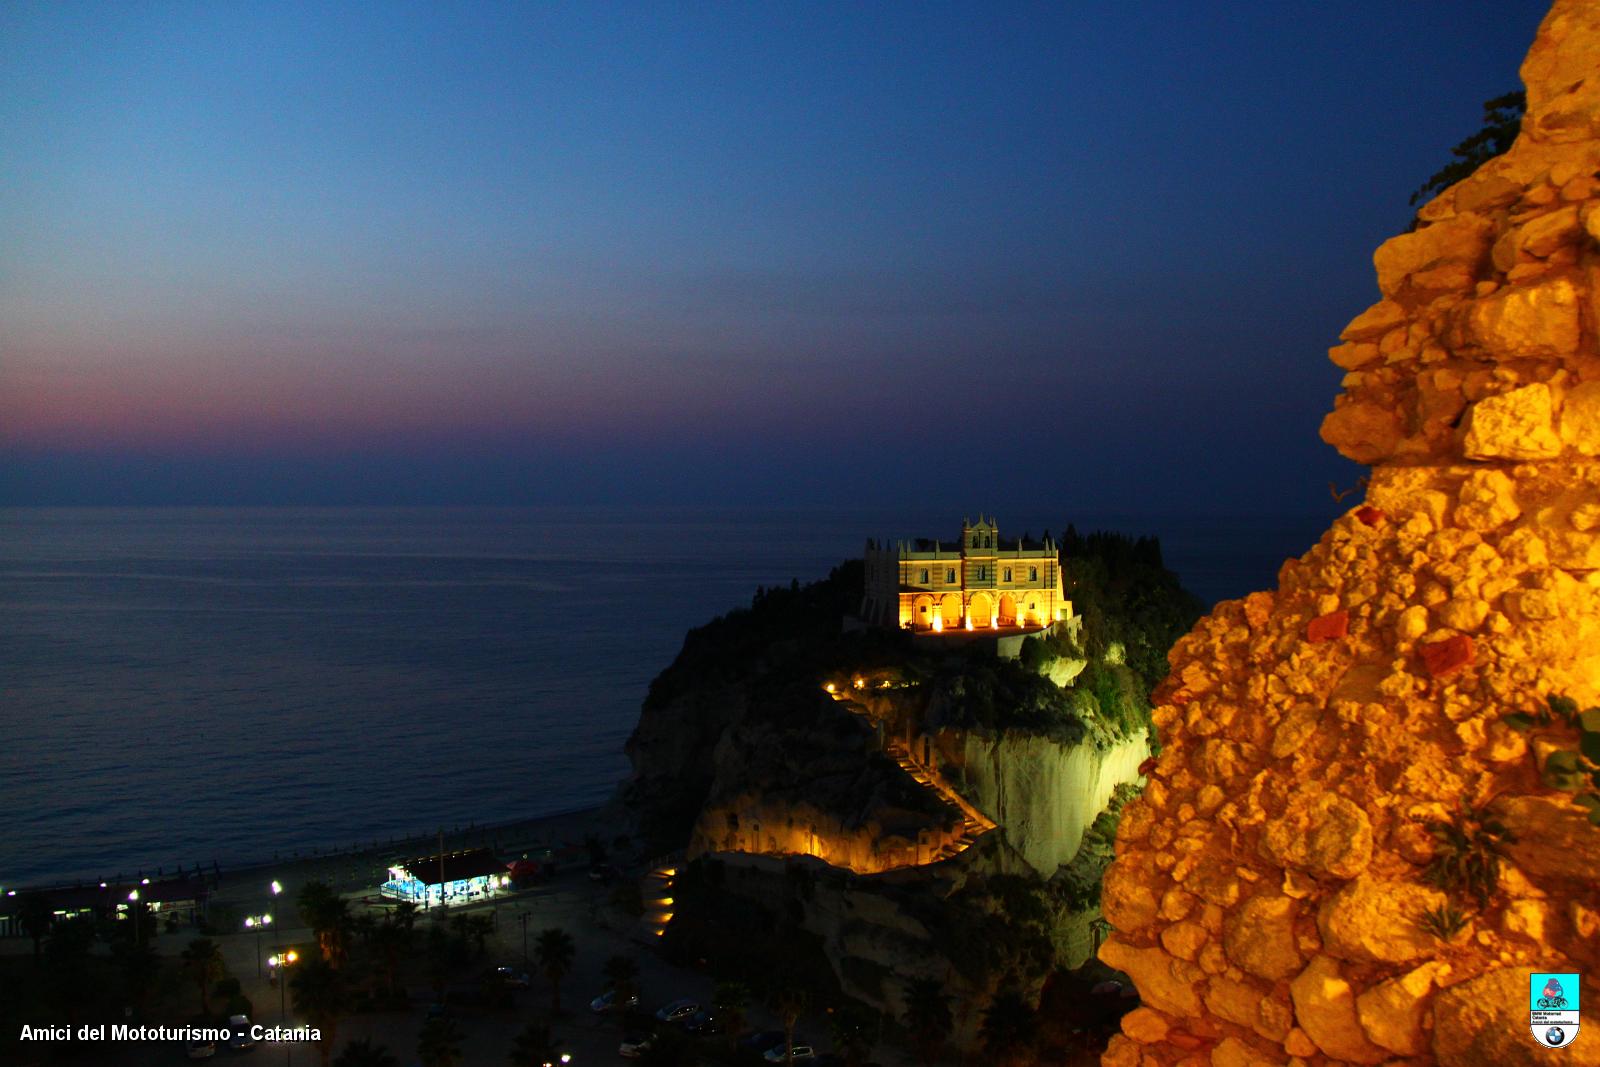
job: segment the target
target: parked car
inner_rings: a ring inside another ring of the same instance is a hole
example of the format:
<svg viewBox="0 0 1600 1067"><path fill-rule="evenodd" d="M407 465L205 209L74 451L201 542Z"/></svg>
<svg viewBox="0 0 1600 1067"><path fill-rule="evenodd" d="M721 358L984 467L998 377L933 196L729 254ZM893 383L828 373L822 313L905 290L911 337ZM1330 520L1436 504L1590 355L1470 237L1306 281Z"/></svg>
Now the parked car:
<svg viewBox="0 0 1600 1067"><path fill-rule="evenodd" d="M639 1001L637 993L629 993L625 1003L619 1003L616 990L609 990L591 1000L589 1007L592 1012L599 1014L617 1011L623 1011L637 1008Z"/></svg>
<svg viewBox="0 0 1600 1067"><path fill-rule="evenodd" d="M694 1001L686 999L680 999L671 1002L659 1009L654 1015L658 1020L666 1022L681 1022L696 1014L700 1009L700 1005Z"/></svg>
<svg viewBox="0 0 1600 1067"><path fill-rule="evenodd" d="M738 1049L742 1052L759 1058L763 1056L775 1046L781 1045L785 1040L785 1035L783 1031L768 1030L752 1033L739 1040Z"/></svg>
<svg viewBox="0 0 1600 1067"><path fill-rule="evenodd" d="M795 1043L792 1049L792 1058L795 1063L810 1062L815 1058L816 1052L810 1045ZM783 1042L776 1047L771 1049L763 1056L768 1063L784 1063L788 1057L788 1050Z"/></svg>
<svg viewBox="0 0 1600 1067"><path fill-rule="evenodd" d="M518 971L510 966L501 966L496 968L496 973L507 987L518 989L530 989L531 982L530 977L527 973Z"/></svg>
<svg viewBox="0 0 1600 1067"><path fill-rule="evenodd" d="M629 1058L635 1058L641 1056L652 1047L654 1040L654 1035L646 1034L641 1035L631 1034L625 1036L618 1049L619 1055Z"/></svg>
<svg viewBox="0 0 1600 1067"><path fill-rule="evenodd" d="M688 1033L699 1036L707 1036L725 1033L725 1025L711 1008L703 1008L682 1021L683 1028Z"/></svg>
<svg viewBox="0 0 1600 1067"><path fill-rule="evenodd" d="M203 1059L215 1057L217 1051L217 1042L209 1040L190 1040L186 1046L186 1056L190 1059Z"/></svg>
<svg viewBox="0 0 1600 1067"><path fill-rule="evenodd" d="M248 1016L244 1014L235 1014L229 1017L229 1026L230 1032L226 1044L230 1050L239 1051L251 1048L258 1043L251 1032L252 1024Z"/></svg>

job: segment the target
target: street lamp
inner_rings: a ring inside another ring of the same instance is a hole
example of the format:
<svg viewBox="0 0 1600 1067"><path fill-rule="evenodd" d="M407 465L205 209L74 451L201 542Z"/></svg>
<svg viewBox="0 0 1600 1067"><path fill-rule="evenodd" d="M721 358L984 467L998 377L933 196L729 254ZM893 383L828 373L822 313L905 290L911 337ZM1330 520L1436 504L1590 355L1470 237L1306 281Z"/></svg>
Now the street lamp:
<svg viewBox="0 0 1600 1067"><path fill-rule="evenodd" d="M129 918L133 920L136 937L136 945L142 945L142 923L138 905L140 893L137 887L129 891L128 898L129 904L128 908Z"/></svg>
<svg viewBox="0 0 1600 1067"><path fill-rule="evenodd" d="M287 1027L286 1002L286 989L288 976L286 968L293 965L298 959L298 953L292 948L271 956L267 959L267 965L274 970L280 990L280 1026ZM286 1065L290 1063L292 1052L292 1042L285 1041Z"/></svg>
<svg viewBox="0 0 1600 1067"><path fill-rule="evenodd" d="M262 976L261 940L260 942L262 928L272 923L272 917L270 913L264 913L257 916L249 916L244 919L244 926L248 929L254 929L256 936L256 944L258 964L258 977Z"/></svg>

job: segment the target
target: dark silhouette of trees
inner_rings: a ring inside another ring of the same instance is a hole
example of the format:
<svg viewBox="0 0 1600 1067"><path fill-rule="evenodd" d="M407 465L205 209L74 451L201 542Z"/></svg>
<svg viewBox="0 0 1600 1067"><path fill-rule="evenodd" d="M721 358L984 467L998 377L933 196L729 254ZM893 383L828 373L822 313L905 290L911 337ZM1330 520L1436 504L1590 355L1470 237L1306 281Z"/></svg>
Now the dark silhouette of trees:
<svg viewBox="0 0 1600 1067"><path fill-rule="evenodd" d="M418 1056L424 1067L458 1067L462 1061L461 1043L463 1036L454 1018L447 1016L430 1018L419 1033Z"/></svg>
<svg viewBox="0 0 1600 1067"><path fill-rule="evenodd" d="M79 1011L92 992L89 971L89 957L95 936L93 920L81 917L55 921L45 946L43 961L47 992L62 1010L69 1027L76 1028L79 1017Z"/></svg>
<svg viewBox="0 0 1600 1067"><path fill-rule="evenodd" d="M315 934L324 959L336 969L342 966L346 958L349 936L354 926L345 899L323 882L314 881L306 884L297 896L297 905L302 918Z"/></svg>
<svg viewBox="0 0 1600 1067"><path fill-rule="evenodd" d="M794 1032L799 1019L809 1007L809 997L805 991L794 987L787 987L778 991L773 999L773 1008L785 1033L785 1067L792 1067L793 1058Z"/></svg>
<svg viewBox="0 0 1600 1067"><path fill-rule="evenodd" d="M953 1019L949 997L938 980L927 978L916 978L907 983L905 992L906 1008L902 1020L923 1064L933 1064L953 1029Z"/></svg>
<svg viewBox="0 0 1600 1067"><path fill-rule="evenodd" d="M1004 1067L1020 1067L1032 1059L1033 1047L1037 1034L1037 1019L1035 1011L1019 991L1007 989L996 992L980 1022L979 1035L980 1044L990 1059Z"/></svg>
<svg viewBox="0 0 1600 1067"><path fill-rule="evenodd" d="M351 1041L332 1062L332 1067L400 1067L399 1061L386 1046L374 1044L370 1039L364 1038Z"/></svg>
<svg viewBox="0 0 1600 1067"><path fill-rule="evenodd" d="M713 1008L723 1021L731 1050L736 1049L738 1038L743 1029L750 1000L750 991L744 983L737 981L723 981L716 984L713 995Z"/></svg>
<svg viewBox="0 0 1600 1067"><path fill-rule="evenodd" d="M552 1010L555 1015L560 1015L560 982L571 969L575 958L576 948L571 935L558 928L548 928L541 932L535 945L535 955L542 971L551 984Z"/></svg>
<svg viewBox="0 0 1600 1067"><path fill-rule="evenodd" d="M198 988L203 1014L210 1016L209 993L212 983L224 973L223 962L218 945L208 938L195 938L181 955L183 969L195 982Z"/></svg>
<svg viewBox="0 0 1600 1067"><path fill-rule="evenodd" d="M639 982L640 970L637 963L629 956L615 955L607 959L603 967L603 974L606 980L607 988L613 991L615 1004L618 1009L626 1009L631 999L639 994L640 990Z"/></svg>
<svg viewBox="0 0 1600 1067"><path fill-rule="evenodd" d="M536 1022L529 1024L517 1035L509 1057L510 1067L542 1067L556 1062L558 1054L552 1034L547 1026Z"/></svg>
<svg viewBox="0 0 1600 1067"><path fill-rule="evenodd" d="M34 962L35 968L40 964L42 956L42 942L49 932L54 920L53 907L48 898L41 893L27 893L19 902L19 921L24 933L34 941Z"/></svg>
<svg viewBox="0 0 1600 1067"><path fill-rule="evenodd" d="M294 1008L322 1035L317 1047L323 1067L328 1067L332 1050L336 1042L337 1027L349 1009L349 995L343 974L328 960L313 957L302 961L293 970L290 987Z"/></svg>

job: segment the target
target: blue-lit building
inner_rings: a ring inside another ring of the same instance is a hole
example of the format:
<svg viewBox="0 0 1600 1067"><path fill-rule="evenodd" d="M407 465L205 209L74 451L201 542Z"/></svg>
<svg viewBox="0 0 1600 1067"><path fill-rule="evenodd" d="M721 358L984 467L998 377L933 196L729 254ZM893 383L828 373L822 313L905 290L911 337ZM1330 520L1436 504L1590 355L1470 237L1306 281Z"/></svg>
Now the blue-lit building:
<svg viewBox="0 0 1600 1067"><path fill-rule="evenodd" d="M508 866L488 849L480 848L420 858L390 866L388 881L380 888L383 896L428 907L440 904L455 905L485 899L510 885Z"/></svg>

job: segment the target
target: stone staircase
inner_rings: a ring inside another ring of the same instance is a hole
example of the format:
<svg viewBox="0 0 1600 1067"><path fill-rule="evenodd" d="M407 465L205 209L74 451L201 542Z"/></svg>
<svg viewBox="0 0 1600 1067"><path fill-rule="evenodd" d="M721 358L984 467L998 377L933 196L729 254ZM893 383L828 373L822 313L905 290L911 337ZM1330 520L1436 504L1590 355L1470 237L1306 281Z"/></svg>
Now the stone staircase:
<svg viewBox="0 0 1600 1067"><path fill-rule="evenodd" d="M935 863L958 855L997 825L956 791L937 770L917 762L906 748L897 742L890 742L884 750L909 775L920 784L936 792L949 804L962 814L962 832L956 840L944 846L936 857Z"/></svg>
<svg viewBox="0 0 1600 1067"><path fill-rule="evenodd" d="M967 849L985 834L996 828L997 824L958 793L936 768L918 761L904 744L896 740L887 740L883 749L907 774L924 787L933 790L948 804L960 813L962 820L962 832L956 839L943 847L932 862L938 862L954 857ZM849 689L831 684L823 687L835 701L842 703L853 713L873 724L872 717L864 706L851 698Z"/></svg>

